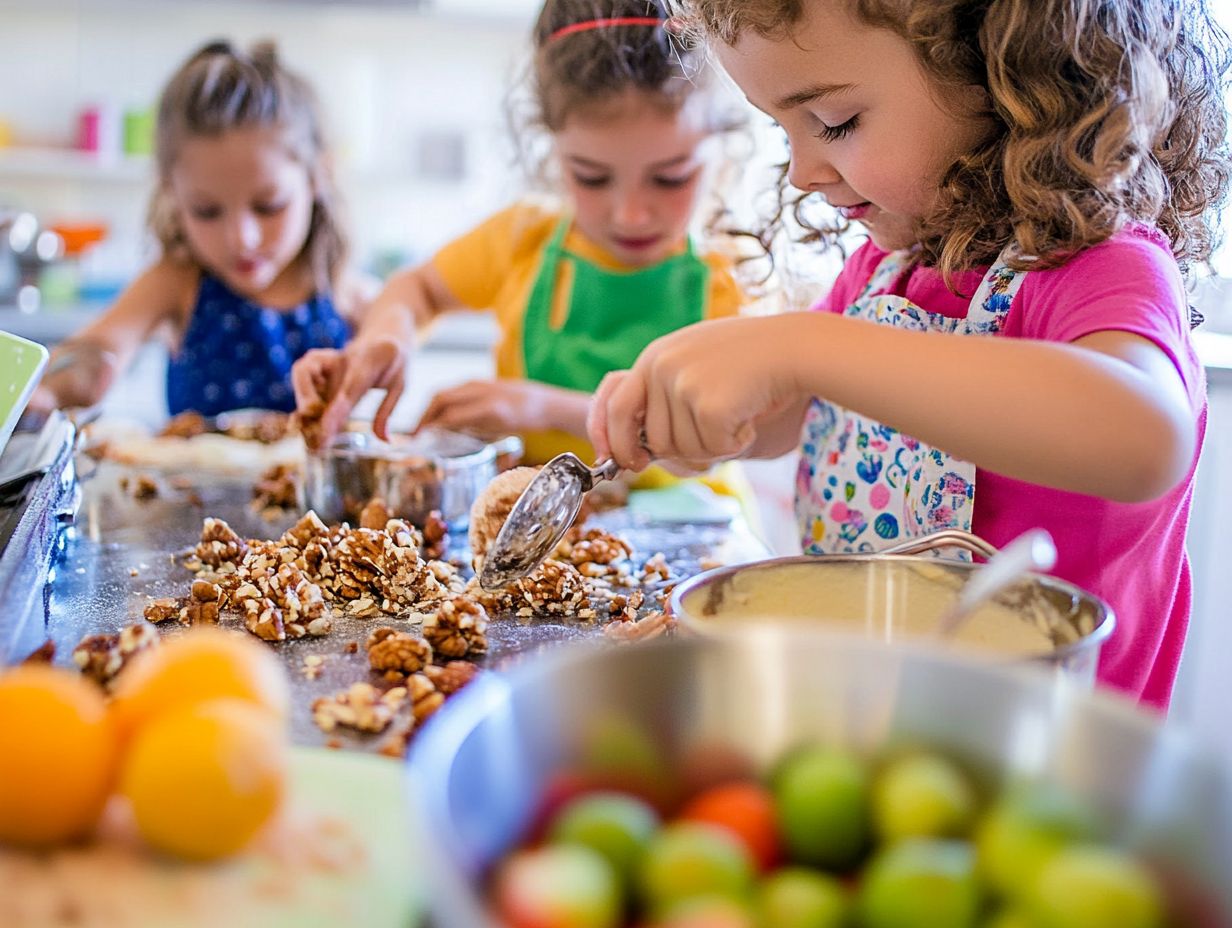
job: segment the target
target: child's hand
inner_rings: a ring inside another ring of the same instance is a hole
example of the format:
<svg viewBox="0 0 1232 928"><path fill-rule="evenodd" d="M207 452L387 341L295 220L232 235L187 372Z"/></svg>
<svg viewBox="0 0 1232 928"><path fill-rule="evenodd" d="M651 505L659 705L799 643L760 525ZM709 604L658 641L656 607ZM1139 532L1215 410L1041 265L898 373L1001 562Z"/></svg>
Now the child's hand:
<svg viewBox="0 0 1232 928"><path fill-rule="evenodd" d="M510 434L558 428L570 431L570 418L580 426L584 413L586 399L583 395L535 382L504 379L473 381L443 390L431 399L416 430L432 427L466 432L484 438L499 438ZM576 415L569 417L569 407L576 407Z"/></svg>
<svg viewBox="0 0 1232 928"><path fill-rule="evenodd" d="M308 352L293 366L292 375L298 410L307 417L318 420L313 433L317 447L325 445L345 424L353 408L370 388L383 388L387 392L373 419L373 431L380 438L388 441L388 420L404 389L406 353L394 338L367 339L355 339L343 349L315 349Z"/></svg>
<svg viewBox="0 0 1232 928"><path fill-rule="evenodd" d="M611 456L623 467L639 472L656 459L683 461L692 466L740 456L749 450L758 436L758 427L799 403L799 391L791 366L783 362L784 346L778 334L779 317L716 320L697 324L655 340L644 350L631 370L609 374L600 385L591 404L587 432L600 457Z"/></svg>

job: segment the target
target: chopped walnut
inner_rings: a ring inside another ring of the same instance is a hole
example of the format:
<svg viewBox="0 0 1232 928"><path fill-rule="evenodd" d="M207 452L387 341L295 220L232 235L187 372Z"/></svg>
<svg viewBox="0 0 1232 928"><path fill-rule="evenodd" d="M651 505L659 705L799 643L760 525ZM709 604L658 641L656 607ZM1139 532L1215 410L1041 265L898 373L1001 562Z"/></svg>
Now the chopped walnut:
<svg viewBox="0 0 1232 928"><path fill-rule="evenodd" d="M371 684L360 682L352 685L346 690L329 697L320 697L312 703L313 720L323 732L330 733L340 726L348 727L363 732L382 732L388 727L398 709L407 700L408 692L406 688L395 687L380 695Z"/></svg>
<svg viewBox="0 0 1232 928"><path fill-rule="evenodd" d="M452 660L443 666L437 665L430 665L424 668L423 672L434 685L438 691L446 696L451 695L461 689L473 680L480 672L478 666L470 662L461 660Z"/></svg>
<svg viewBox="0 0 1232 928"><path fill-rule="evenodd" d="M295 525L284 533L282 540L285 545L305 548L311 541L330 538L330 530L313 510L309 510Z"/></svg>
<svg viewBox="0 0 1232 928"><path fill-rule="evenodd" d="M297 430L302 437L307 447L311 449L320 449L324 443L324 435L321 428L321 418L327 407L324 401L318 400L301 408L292 414L288 426L288 430Z"/></svg>
<svg viewBox="0 0 1232 928"><path fill-rule="evenodd" d="M179 610L179 619L181 624L194 626L199 625L216 625L219 621L220 604L216 601L210 602L201 602L193 600L189 602Z"/></svg>
<svg viewBox="0 0 1232 928"><path fill-rule="evenodd" d="M652 639L672 630L675 626L675 620L669 614L655 611L636 621L613 621L604 626L604 636L609 640L621 643L628 643Z"/></svg>
<svg viewBox="0 0 1232 928"><path fill-rule="evenodd" d="M138 500L146 500L153 499L159 496L159 487L158 483L152 476L145 474L139 474L134 479L131 486L131 493L134 498Z"/></svg>
<svg viewBox="0 0 1232 928"><path fill-rule="evenodd" d="M51 664L54 659L56 651L56 646L54 640L48 638L42 645L23 659L22 664Z"/></svg>
<svg viewBox="0 0 1232 928"><path fill-rule="evenodd" d="M361 528L382 530L386 528L387 524L393 517L383 498L373 497L362 509L359 516L359 524Z"/></svg>
<svg viewBox="0 0 1232 928"><path fill-rule="evenodd" d="M153 600L146 605L143 614L147 621L155 624L179 617L181 606L178 600L171 598L161 598Z"/></svg>
<svg viewBox="0 0 1232 928"><path fill-rule="evenodd" d="M198 412L189 410L172 417L158 434L158 437L166 437L187 439L204 433L208 430L205 418Z"/></svg>
<svg viewBox="0 0 1232 928"><path fill-rule="evenodd" d="M190 593L193 599L200 603L213 602L218 602L222 597L222 590L219 585L203 579L197 579L192 582Z"/></svg>
<svg viewBox="0 0 1232 928"><path fill-rule="evenodd" d="M423 621L423 634L436 653L445 657L461 658L471 654L486 653L488 645L486 633L488 616L483 606L469 596L455 596L442 602L435 613Z"/></svg>
<svg viewBox="0 0 1232 928"><path fill-rule="evenodd" d="M222 432L232 438L269 444L282 440L291 432L293 415L273 410L267 410L251 416L247 415L224 428Z"/></svg>
<svg viewBox="0 0 1232 928"><path fill-rule="evenodd" d="M299 472L295 466L283 463L274 465L263 472L255 482L252 491L252 506L260 512L269 509L278 510L291 510L299 508Z"/></svg>
<svg viewBox="0 0 1232 928"><path fill-rule="evenodd" d="M439 691L431 679L425 673L415 673L406 679L406 690L412 705L412 713L417 722L422 722L438 710L445 701L445 694Z"/></svg>
<svg viewBox="0 0 1232 928"><path fill-rule="evenodd" d="M422 552L425 559L433 560L443 558L447 550L449 538L447 524L438 510L431 510L425 520L422 533L423 537Z"/></svg>
<svg viewBox="0 0 1232 928"><path fill-rule="evenodd" d="M628 542L618 536L597 527L584 530L579 526L573 526L558 547L554 555L557 559L568 561L578 567L585 565L607 566L619 561L628 559L632 553L632 549ZM590 575L602 575L596 572Z"/></svg>
<svg viewBox="0 0 1232 928"><path fill-rule="evenodd" d="M107 685L136 654L160 643L159 635L149 624L135 623L125 627L117 634L97 634L84 637L72 651L72 658L83 674L103 685Z"/></svg>
<svg viewBox="0 0 1232 928"><path fill-rule="evenodd" d="M531 610L526 614L550 614L580 616L582 610L590 610L590 601L585 580L580 572L571 563L548 559L527 577L513 583L514 601L518 608Z"/></svg>
<svg viewBox="0 0 1232 928"><path fill-rule="evenodd" d="M119 672L123 664L123 660L119 647L119 634L95 634L84 637L71 652L73 660L83 674L101 684L105 684Z"/></svg>
<svg viewBox="0 0 1232 928"><path fill-rule="evenodd" d="M418 672L431 662L433 655L433 648L428 642L409 634L386 627L376 630L369 638L367 646L369 663L374 671L395 671L406 674Z"/></svg>
<svg viewBox="0 0 1232 928"><path fill-rule="evenodd" d="M204 521L201 539L195 550L196 556L202 563L216 568L225 562L235 563L242 559L247 550L247 544L223 520L207 517Z"/></svg>
<svg viewBox="0 0 1232 928"><path fill-rule="evenodd" d="M657 552L644 562L640 578L643 583L651 583L657 579L663 581L669 580L671 576L671 570L666 560L666 556L661 552Z"/></svg>
<svg viewBox="0 0 1232 928"><path fill-rule="evenodd" d="M609 613L613 618L617 618L623 621L636 619L638 611L644 603L646 595L640 590L635 590L626 595L614 595L609 604Z"/></svg>

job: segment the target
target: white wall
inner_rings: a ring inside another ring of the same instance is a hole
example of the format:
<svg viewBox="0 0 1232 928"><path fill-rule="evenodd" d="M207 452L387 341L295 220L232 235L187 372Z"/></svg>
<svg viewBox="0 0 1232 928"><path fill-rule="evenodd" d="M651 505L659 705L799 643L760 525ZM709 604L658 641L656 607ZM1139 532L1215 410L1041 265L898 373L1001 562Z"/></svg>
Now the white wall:
<svg viewBox="0 0 1232 928"><path fill-rule="evenodd" d="M321 96L336 145L344 191L351 207L359 256L389 247L419 255L516 195L521 180L511 165L501 98L516 70L529 28L531 4L523 0L485 4L499 15L484 15L480 0L445 0L442 12L420 14L396 7L195 0L0 0L0 119L9 126L15 145L71 146L78 114L85 105L105 101L121 109L152 105L163 82L188 53L209 38L223 36L243 43L263 37L276 37L285 60L311 78ZM148 182L144 170L63 176L51 171L38 177L5 170L0 159L0 204L28 207L49 219L104 218L123 241L139 241ZM415 174L421 138L441 133L460 133L467 147L463 182L439 182Z"/></svg>

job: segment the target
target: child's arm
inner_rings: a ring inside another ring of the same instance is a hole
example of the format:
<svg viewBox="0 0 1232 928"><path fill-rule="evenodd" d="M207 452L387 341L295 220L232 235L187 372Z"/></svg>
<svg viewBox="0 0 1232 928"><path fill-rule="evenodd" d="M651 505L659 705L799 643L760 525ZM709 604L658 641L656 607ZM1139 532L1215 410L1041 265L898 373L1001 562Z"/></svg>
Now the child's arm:
<svg viewBox="0 0 1232 928"><path fill-rule="evenodd" d="M197 268L163 259L140 275L103 314L53 350L44 377L31 401L30 408L40 411L73 406L82 407L91 406L100 401L117 376L127 368L140 348L163 322L181 323L199 276Z"/></svg>
<svg viewBox="0 0 1232 928"><path fill-rule="evenodd" d="M356 404L370 388L382 388L387 391L373 421L373 431L382 438L387 438L388 419L403 391L406 363L416 347L417 335L444 312L461 306L431 263L393 273L367 311L357 336L342 350L318 349L306 353L293 367L292 378L299 410L309 418L320 419L313 438L323 444L341 429Z"/></svg>
<svg viewBox="0 0 1232 928"><path fill-rule="evenodd" d="M481 437L497 438L517 432L557 430L581 437L586 436L586 419L591 397L588 393L525 380L499 379L472 381L440 391L430 401L416 429L431 427L470 432Z"/></svg>
<svg viewBox="0 0 1232 928"><path fill-rule="evenodd" d="M650 462L638 441L638 423L644 420L648 444L658 456L696 461L738 456L755 447L764 421L781 418L804 398L817 395L855 410L986 469L1029 482L1121 501L1147 501L1169 490L1189 470L1196 441L1193 413L1180 374L1165 353L1147 339L1117 331L1096 332L1072 343L912 332L827 313L795 313L774 317L726 320L694 326L657 340L640 356L630 375L595 397L604 406L591 437L601 453L610 450L620 464L639 470Z"/></svg>

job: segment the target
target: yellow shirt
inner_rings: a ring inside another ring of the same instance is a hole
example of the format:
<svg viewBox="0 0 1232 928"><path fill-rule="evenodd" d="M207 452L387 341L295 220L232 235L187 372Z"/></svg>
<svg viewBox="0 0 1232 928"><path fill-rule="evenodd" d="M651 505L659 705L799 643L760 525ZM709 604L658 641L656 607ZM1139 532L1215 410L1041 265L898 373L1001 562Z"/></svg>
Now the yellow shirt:
<svg viewBox="0 0 1232 928"><path fill-rule="evenodd" d="M562 212L523 202L499 212L468 233L441 248L431 261L453 295L468 308L494 311L500 332L495 351L495 367L498 378L523 379L525 375L523 348L523 321L532 287L538 275L544 251L561 216ZM710 270L704 319L737 315L743 297L732 275L730 258L710 252L697 255ZM527 460L539 463L564 450L572 450L587 461L593 460L593 450L583 438L556 432L524 436ZM565 249L606 269L619 270L625 266L575 229L571 228L563 241ZM553 321L561 321L568 307L553 306ZM557 292L568 293L569 287L557 287ZM676 253L683 252L686 244L682 241Z"/></svg>

